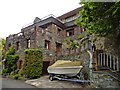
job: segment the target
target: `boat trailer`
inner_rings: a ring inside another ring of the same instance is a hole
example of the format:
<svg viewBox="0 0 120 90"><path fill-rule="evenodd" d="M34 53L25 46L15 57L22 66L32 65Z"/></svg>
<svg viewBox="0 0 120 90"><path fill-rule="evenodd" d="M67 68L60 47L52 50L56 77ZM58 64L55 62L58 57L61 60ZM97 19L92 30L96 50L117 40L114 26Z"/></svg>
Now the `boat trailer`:
<svg viewBox="0 0 120 90"><path fill-rule="evenodd" d="M77 75L71 77L66 75L67 74L49 74L49 79L52 81L58 79L56 80L64 81L68 81L78 83L86 84L90 84L90 80L85 80L84 78L83 69L81 70L80 71Z"/></svg>
<svg viewBox="0 0 120 90"><path fill-rule="evenodd" d="M90 82L90 80L86 80L74 79L68 78L64 78L57 76L53 76L55 77L50 76L49 79L52 81L56 79L62 81L68 81L78 83L89 84Z"/></svg>

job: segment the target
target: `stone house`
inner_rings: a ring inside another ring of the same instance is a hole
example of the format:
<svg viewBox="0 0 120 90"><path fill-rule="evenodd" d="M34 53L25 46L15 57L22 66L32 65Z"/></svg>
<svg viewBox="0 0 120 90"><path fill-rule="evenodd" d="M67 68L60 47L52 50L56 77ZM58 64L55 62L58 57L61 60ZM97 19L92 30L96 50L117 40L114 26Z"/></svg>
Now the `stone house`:
<svg viewBox="0 0 120 90"><path fill-rule="evenodd" d="M83 64L88 67L89 65L89 56L87 52L84 50L92 48L91 47L91 45L89 43L89 38L87 35L86 31L80 27L75 25L75 21L79 14L81 7L78 8L73 10L62 15L58 17L53 16L55 15L50 15L46 17L39 19L41 18L36 17L32 23L23 27L20 32L16 34L10 35L6 38L6 49L7 51L12 44L15 47L17 55L18 53L20 57L20 58L17 64L19 70L20 69L24 63L24 50L29 48L38 49L43 49L44 52L43 73L46 73L47 71L47 67L52 64L58 59L71 59L67 57L70 57L76 60L82 60ZM101 53L103 53L105 48L104 46L105 40L103 39L101 39L95 42L96 48L95 52L94 53L94 62L96 67L100 65L99 62L100 60L98 59L101 59L101 62L108 58L107 57L105 54L101 54L101 56L102 58L99 58L98 54ZM87 42L80 48L74 49L69 50L66 46L65 43L65 39L68 38L72 40L76 40L79 44L78 37L77 39L78 35L82 35L86 38ZM119 64L118 64L113 68L119 70ZM117 58L115 63L118 63L118 59ZM106 63L111 63L110 61ZM109 59L111 57L109 56L108 56ZM112 67L114 66L113 64ZM105 59L103 59L104 57ZM102 56L103 55L103 57Z"/></svg>
<svg viewBox="0 0 120 90"><path fill-rule="evenodd" d="M41 48L44 50L44 60L43 64L44 69L43 71L47 72L47 67L53 63L59 57L61 57L65 55L63 54L69 55L69 51L66 49L62 49L65 47L63 43L64 43L65 38L76 39L78 34L80 34L84 32L84 29L75 25L75 20L78 16L79 12L81 8L76 8L78 9L73 10L62 15L58 17L53 16L55 15L50 15L41 19L37 17L35 19L32 23L23 27L20 32L16 34L10 35L6 38L6 49L7 51L12 44L14 46L16 50L16 54L19 54L20 58L18 62L18 69L22 69L21 68L24 62L24 50L28 48L38 49ZM74 51L73 52L74 54Z"/></svg>

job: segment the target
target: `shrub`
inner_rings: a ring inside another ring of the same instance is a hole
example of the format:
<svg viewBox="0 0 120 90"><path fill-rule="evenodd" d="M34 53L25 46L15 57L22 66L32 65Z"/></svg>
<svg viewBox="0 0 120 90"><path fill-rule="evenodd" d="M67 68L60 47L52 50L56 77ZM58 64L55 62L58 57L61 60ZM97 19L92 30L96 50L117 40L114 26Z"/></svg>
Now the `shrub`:
<svg viewBox="0 0 120 90"><path fill-rule="evenodd" d="M12 77L15 79L17 79L22 76L20 74L16 74Z"/></svg>
<svg viewBox="0 0 120 90"><path fill-rule="evenodd" d="M8 68L2 70L2 75L8 75L10 72Z"/></svg>
<svg viewBox="0 0 120 90"><path fill-rule="evenodd" d="M40 77L42 73L43 61L43 54L41 50L35 49L28 49L24 51L25 53L25 60L23 68L21 72L22 72L22 73L26 78L30 78L31 79Z"/></svg>
<svg viewBox="0 0 120 90"><path fill-rule="evenodd" d="M7 68L9 68L10 72L15 71L17 68L17 62L19 58L19 56L17 55L8 55L6 56L7 64Z"/></svg>
<svg viewBox="0 0 120 90"><path fill-rule="evenodd" d="M6 73L10 74L11 72L16 70L17 68L17 62L19 58L19 55L16 55L15 52L15 48L12 46L11 46L8 51L7 51L5 56L6 62L5 71L3 71L5 75L5 73Z"/></svg>

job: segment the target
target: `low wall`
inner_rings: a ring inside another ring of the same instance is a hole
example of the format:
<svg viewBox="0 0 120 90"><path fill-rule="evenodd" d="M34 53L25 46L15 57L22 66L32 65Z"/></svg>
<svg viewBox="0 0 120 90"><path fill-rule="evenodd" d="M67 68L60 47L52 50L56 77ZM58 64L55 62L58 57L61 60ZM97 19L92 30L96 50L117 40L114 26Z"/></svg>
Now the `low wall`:
<svg viewBox="0 0 120 90"><path fill-rule="evenodd" d="M90 76L92 83L91 81L91 86L94 88L120 88L120 82L115 79L106 72L104 71L93 71L92 74L91 78Z"/></svg>

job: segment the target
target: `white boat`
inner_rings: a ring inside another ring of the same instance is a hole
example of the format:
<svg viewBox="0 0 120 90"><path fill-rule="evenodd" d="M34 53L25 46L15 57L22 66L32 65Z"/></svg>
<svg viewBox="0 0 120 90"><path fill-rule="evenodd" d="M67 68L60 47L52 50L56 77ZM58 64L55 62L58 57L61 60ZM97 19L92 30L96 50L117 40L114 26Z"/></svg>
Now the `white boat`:
<svg viewBox="0 0 120 90"><path fill-rule="evenodd" d="M57 61L52 65L47 68L49 69L47 69L49 74L60 75L73 76L77 75L81 70L83 67L84 66L82 66L80 61L73 61L75 62L71 61L57 60L59 61Z"/></svg>

